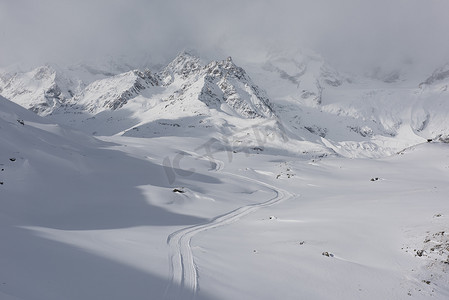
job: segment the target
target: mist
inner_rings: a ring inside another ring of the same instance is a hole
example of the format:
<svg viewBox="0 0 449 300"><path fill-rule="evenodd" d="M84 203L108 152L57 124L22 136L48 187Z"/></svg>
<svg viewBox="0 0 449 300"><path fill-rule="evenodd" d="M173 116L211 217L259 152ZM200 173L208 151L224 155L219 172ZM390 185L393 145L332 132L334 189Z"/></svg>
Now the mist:
<svg viewBox="0 0 449 300"><path fill-rule="evenodd" d="M145 54L150 56L154 63L165 63L185 48L196 49L200 55L216 59L231 55L237 60L250 60L262 57L271 49L288 49L305 48L312 49L336 66L348 70L380 65L395 66L407 61L423 65L436 66L449 60L449 20L446 15L449 10L449 1L429 0L364 1L350 0L335 1L331 0L297 1L278 0L244 1L195 0L187 1L101 0L79 1L55 0L0 0L0 65L4 66L23 61L40 64L50 61L64 61L73 62L105 56L125 55L131 57Z"/></svg>

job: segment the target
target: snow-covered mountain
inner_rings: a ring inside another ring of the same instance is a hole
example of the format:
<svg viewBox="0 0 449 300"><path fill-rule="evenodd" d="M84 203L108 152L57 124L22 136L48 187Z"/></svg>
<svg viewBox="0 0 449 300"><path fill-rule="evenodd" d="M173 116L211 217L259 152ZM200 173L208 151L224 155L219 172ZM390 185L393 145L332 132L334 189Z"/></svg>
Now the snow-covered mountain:
<svg viewBox="0 0 449 300"><path fill-rule="evenodd" d="M54 109L58 107L69 97L70 89L61 89L61 86L65 88L64 80L56 71L55 69L48 65L47 65L22 73L16 73L12 75L4 74L2 82L0 86L1 94L5 97L13 100L17 103L41 115L49 115Z"/></svg>
<svg viewBox="0 0 449 300"><path fill-rule="evenodd" d="M189 101L199 101L209 108L245 118L268 117L272 116L269 100L261 89L254 84L246 72L241 68L235 65L230 57L222 61L213 61L207 64L202 64L199 58L187 52L182 52L166 67L158 74L163 86L167 88L169 94L164 100L168 102L168 111L172 110L171 106L180 103L184 103L184 109L188 109Z"/></svg>
<svg viewBox="0 0 449 300"><path fill-rule="evenodd" d="M49 64L36 69L1 73L1 94L9 95L14 102L0 97L0 299L71 299L185 299L371 299L448 299L449 252L448 223L449 162L448 155L449 111L447 65L432 73L410 79L405 71L387 80L381 71L368 77L347 75L339 72L318 55L309 53L273 53L258 61L234 61L230 58L205 62L190 52L182 52L170 63L159 69L126 65L99 66L80 64L68 68Z"/></svg>
<svg viewBox="0 0 449 300"><path fill-rule="evenodd" d="M432 74L432 75L427 78L421 85L424 84L429 85L437 83L440 83L445 81L447 83L449 80L449 63L446 64L436 69Z"/></svg>
<svg viewBox="0 0 449 300"><path fill-rule="evenodd" d="M84 90L74 96L67 104L75 106L92 113L97 113L106 109L115 110L120 108L127 103L128 100L133 98L140 94L142 90L158 85L158 78L152 75L150 71L146 70L143 72L136 70L135 70L95 81L87 86Z"/></svg>
<svg viewBox="0 0 449 300"><path fill-rule="evenodd" d="M311 142L344 156L381 156L390 155L412 145L431 139L447 140L448 136L447 93L447 64L419 81L407 79L406 72L384 73L377 68L367 77L341 74L320 56L312 52L273 52L258 62L242 63L243 67L237 66L231 58L205 62L190 51L183 51L175 59L160 70L134 69L124 72L130 65L125 64L121 67L116 63L111 66L92 67L82 64L68 68L47 65L27 72L3 73L0 87L2 95L35 112L89 133L100 135L122 134L129 136L157 136L177 132L194 136L199 128L222 134L232 134L248 127L256 126L261 122L268 122L271 135L288 137L292 148L296 142ZM250 134L254 143L255 134Z"/></svg>
<svg viewBox="0 0 449 300"><path fill-rule="evenodd" d="M135 70L94 81L71 98L66 100L49 115L51 119L97 135L123 134L129 136L147 137L164 135L176 131L193 136L198 135L197 130L204 130L203 134L214 136L214 133L231 134L264 122L263 126L270 132L275 130L277 137L282 134L278 119L264 90L255 84L245 70L235 64L230 57L225 60L204 63L196 56L184 51L165 67L157 72ZM255 144L255 134L251 132L252 144Z"/></svg>
<svg viewBox="0 0 449 300"><path fill-rule="evenodd" d="M197 98L208 106L219 108L222 104L231 107L237 115L248 117L265 116L271 113L268 101L262 90L255 85L243 69L236 66L229 57L226 61L215 61L206 65L201 63L199 58L187 52L183 52L159 72L153 73L149 70L140 71L136 69L124 73L116 74L112 72L100 71L82 64L64 69L48 65L27 72L8 74L2 74L1 94L16 102L44 116L62 109L66 112L70 112L70 107L96 114L106 109L115 110L126 104L128 100L132 99L141 94L143 90L153 86L159 86L167 88L169 94L167 100L185 98L185 94L199 93Z"/></svg>
<svg viewBox="0 0 449 300"><path fill-rule="evenodd" d="M342 74L333 68L319 55L312 54L280 52L269 55L266 59L257 62L253 62L245 66L253 76L255 82L260 86L264 87L276 113L283 122L284 127L298 138L324 144L343 156L386 156L391 155L405 148L429 139L437 140L445 137L448 131L448 103L444 80L434 84L420 84L427 75L418 76L410 71L411 67L407 64L397 80L388 80L378 72L378 78ZM443 78L444 67L435 71L431 78ZM435 111L429 107L441 107Z"/></svg>
<svg viewBox="0 0 449 300"><path fill-rule="evenodd" d="M269 54L265 60L259 63L254 72L259 75L261 82L264 82L263 86L272 93L273 98L288 100L292 99L304 105L311 106L315 106L321 104L324 90L329 87L338 87L350 80L334 69L320 56L314 53L294 52L274 52Z"/></svg>
<svg viewBox="0 0 449 300"><path fill-rule="evenodd" d="M31 67L19 65L8 67L0 71L0 94L24 107L44 116L51 114L61 106L67 105L75 97L79 98L88 85L96 81L116 76L136 69L136 62L130 62L130 59L106 57L102 60L80 62L75 64L64 65L53 63L48 63L39 67ZM144 63L141 67L145 68L148 64Z"/></svg>

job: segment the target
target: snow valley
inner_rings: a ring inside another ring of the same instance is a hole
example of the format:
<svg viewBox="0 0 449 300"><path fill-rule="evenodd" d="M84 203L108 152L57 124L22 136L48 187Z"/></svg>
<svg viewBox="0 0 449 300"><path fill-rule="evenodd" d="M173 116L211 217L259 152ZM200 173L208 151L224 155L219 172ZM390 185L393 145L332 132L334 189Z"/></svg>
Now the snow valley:
<svg viewBox="0 0 449 300"><path fill-rule="evenodd" d="M447 197L449 190L449 64L423 75L408 64L395 71L378 69L362 77L337 71L319 55L309 51L273 52L265 57L237 63L231 58L206 61L191 51L183 51L164 67L141 66L114 60L64 66L50 64L28 69L10 67L0 72L0 286L0 299L387 299L447 299L449 295L449 207Z"/></svg>

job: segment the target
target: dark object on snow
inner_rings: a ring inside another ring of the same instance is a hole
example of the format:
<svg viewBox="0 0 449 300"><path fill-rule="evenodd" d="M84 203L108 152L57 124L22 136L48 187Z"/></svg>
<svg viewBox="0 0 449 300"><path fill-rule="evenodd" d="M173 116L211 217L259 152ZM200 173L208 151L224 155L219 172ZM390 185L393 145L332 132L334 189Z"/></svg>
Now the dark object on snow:
<svg viewBox="0 0 449 300"><path fill-rule="evenodd" d="M23 120L17 119L17 122L24 126L25 124Z"/></svg>
<svg viewBox="0 0 449 300"><path fill-rule="evenodd" d="M4 183L5 182L0 182L0 185L3 185Z"/></svg>
<svg viewBox="0 0 449 300"><path fill-rule="evenodd" d="M433 141L433 139L427 139L428 144L429 143Z"/></svg>
<svg viewBox="0 0 449 300"><path fill-rule="evenodd" d="M16 162L16 158L10 158L10 161L14 162L15 160Z"/></svg>
<svg viewBox="0 0 449 300"><path fill-rule="evenodd" d="M424 253L424 250L418 250L417 252L417 256L422 257Z"/></svg>
<svg viewBox="0 0 449 300"><path fill-rule="evenodd" d="M377 177L375 178L371 178L370 181L377 181L380 179Z"/></svg>
<svg viewBox="0 0 449 300"><path fill-rule="evenodd" d="M322 255L325 256L329 257L333 257L335 256L331 253L327 252L323 252Z"/></svg>
<svg viewBox="0 0 449 300"><path fill-rule="evenodd" d="M185 191L184 190L175 188L174 190L173 188L173 192L178 193L185 193Z"/></svg>

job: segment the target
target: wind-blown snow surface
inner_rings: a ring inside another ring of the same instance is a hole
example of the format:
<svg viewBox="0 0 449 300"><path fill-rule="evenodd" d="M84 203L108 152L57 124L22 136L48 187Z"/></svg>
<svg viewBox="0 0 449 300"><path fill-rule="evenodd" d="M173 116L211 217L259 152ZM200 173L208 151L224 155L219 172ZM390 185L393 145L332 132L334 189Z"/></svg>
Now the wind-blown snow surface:
<svg viewBox="0 0 449 300"><path fill-rule="evenodd" d="M41 118L0 97L0 299L281 299L445 299L449 298L448 231L449 153L448 143L422 143L387 158L375 159L320 158L325 150L314 143L299 143L295 153L273 149L261 150L236 145L225 148L215 133L205 137L180 137L187 128L180 128L179 132L151 138L113 136L96 139ZM249 126L242 136L255 129Z"/></svg>

